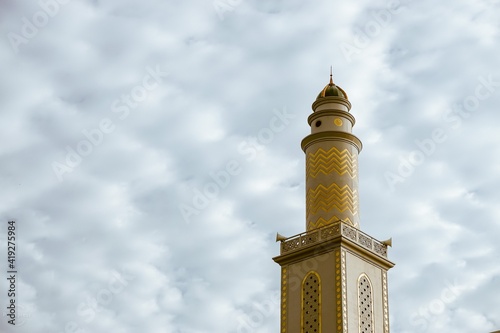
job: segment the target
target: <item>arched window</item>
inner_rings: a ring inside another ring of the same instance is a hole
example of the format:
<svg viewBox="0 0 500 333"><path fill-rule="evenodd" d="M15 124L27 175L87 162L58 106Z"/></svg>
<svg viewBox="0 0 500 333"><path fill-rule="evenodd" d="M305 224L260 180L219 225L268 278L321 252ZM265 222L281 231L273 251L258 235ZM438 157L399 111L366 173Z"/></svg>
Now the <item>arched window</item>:
<svg viewBox="0 0 500 333"><path fill-rule="evenodd" d="M302 314L301 318L302 328L302 333L320 333L321 331L320 315L321 309L321 284L319 276L316 272L311 272L307 274L302 283Z"/></svg>
<svg viewBox="0 0 500 333"><path fill-rule="evenodd" d="M360 333L374 333L373 314L372 287L369 278L365 274L361 274L358 280L358 293L359 317Z"/></svg>

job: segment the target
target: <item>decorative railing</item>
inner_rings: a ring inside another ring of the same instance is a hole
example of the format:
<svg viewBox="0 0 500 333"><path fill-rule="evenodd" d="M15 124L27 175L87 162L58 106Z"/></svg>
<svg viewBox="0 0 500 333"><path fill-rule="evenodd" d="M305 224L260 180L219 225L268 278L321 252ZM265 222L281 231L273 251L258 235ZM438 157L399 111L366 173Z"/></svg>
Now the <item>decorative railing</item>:
<svg viewBox="0 0 500 333"><path fill-rule="evenodd" d="M371 251L383 257L387 257L387 245L384 244L366 234L358 229L351 226L340 220L336 222L323 227L292 236L281 242L281 254L282 254L325 241L339 236L343 236Z"/></svg>

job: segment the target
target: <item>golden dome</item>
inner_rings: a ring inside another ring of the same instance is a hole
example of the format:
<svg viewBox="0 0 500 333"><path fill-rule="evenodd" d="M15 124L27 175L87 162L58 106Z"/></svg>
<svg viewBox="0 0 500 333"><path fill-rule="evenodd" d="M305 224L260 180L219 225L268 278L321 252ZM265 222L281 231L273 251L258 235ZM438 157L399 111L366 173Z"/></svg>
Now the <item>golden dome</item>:
<svg viewBox="0 0 500 333"><path fill-rule="evenodd" d="M341 97L347 99L348 99L348 97L345 91L341 88L333 83L332 73L331 75L330 73L330 81L322 90L317 96L317 100L324 97Z"/></svg>

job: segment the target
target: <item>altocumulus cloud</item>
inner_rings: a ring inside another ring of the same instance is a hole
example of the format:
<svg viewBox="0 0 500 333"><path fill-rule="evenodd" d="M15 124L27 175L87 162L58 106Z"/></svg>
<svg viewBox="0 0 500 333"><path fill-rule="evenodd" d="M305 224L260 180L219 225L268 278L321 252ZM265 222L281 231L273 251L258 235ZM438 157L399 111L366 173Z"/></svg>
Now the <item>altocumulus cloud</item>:
<svg viewBox="0 0 500 333"><path fill-rule="evenodd" d="M389 289L392 330L400 332L488 332L499 328L497 291L500 271L494 260L499 252L498 166L500 153L497 133L500 75L497 64L499 38L498 1L406 1L304 2L296 0L267 3L253 0L168 2L156 0L136 1L61 1L18 2L9 0L1 3L2 32L0 59L4 66L0 83L0 205L1 211L0 248L6 249L5 222L15 218L18 226L18 297L20 326L14 328L2 317L1 332L276 332L279 328L279 267L270 259L279 252L272 239L276 231L289 236L305 230L304 158L299 141L310 132L306 121L315 96L328 80L328 67L334 65L334 80L347 91L357 122L353 132L365 143L360 156L361 229L378 238L394 237L390 258L397 264L389 274ZM198 190L209 203L200 208L192 203ZM402 160L412 164L412 173L398 174ZM189 224L179 209L183 204L197 211L188 211ZM387 182L387 172L400 179ZM0 287L1 299L6 295L4 282Z"/></svg>

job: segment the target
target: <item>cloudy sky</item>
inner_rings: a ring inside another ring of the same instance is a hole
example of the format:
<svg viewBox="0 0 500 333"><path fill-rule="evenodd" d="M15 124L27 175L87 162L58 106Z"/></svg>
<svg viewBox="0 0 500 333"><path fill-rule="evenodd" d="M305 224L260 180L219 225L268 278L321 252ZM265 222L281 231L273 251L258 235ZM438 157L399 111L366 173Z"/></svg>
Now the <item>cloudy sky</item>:
<svg viewBox="0 0 500 333"><path fill-rule="evenodd" d="M489 332L500 328L500 268L498 261L500 250L500 133L499 0L451 1L289 1L221 0L196 1L4 0L0 1L0 62L2 70L0 85L0 254L2 314L0 332L59 333L63 332L270 333L279 332L279 266L270 259L280 252L274 238L276 232L289 236L305 231L304 155L299 142L310 132L306 121L315 97L327 82L330 64L334 66L334 80L348 93L357 122L353 132L365 143L359 158L361 229L379 239L393 237L394 245L388 256L397 264L389 273L391 332ZM9 326L5 316L7 300L7 220L17 222L17 327Z"/></svg>

